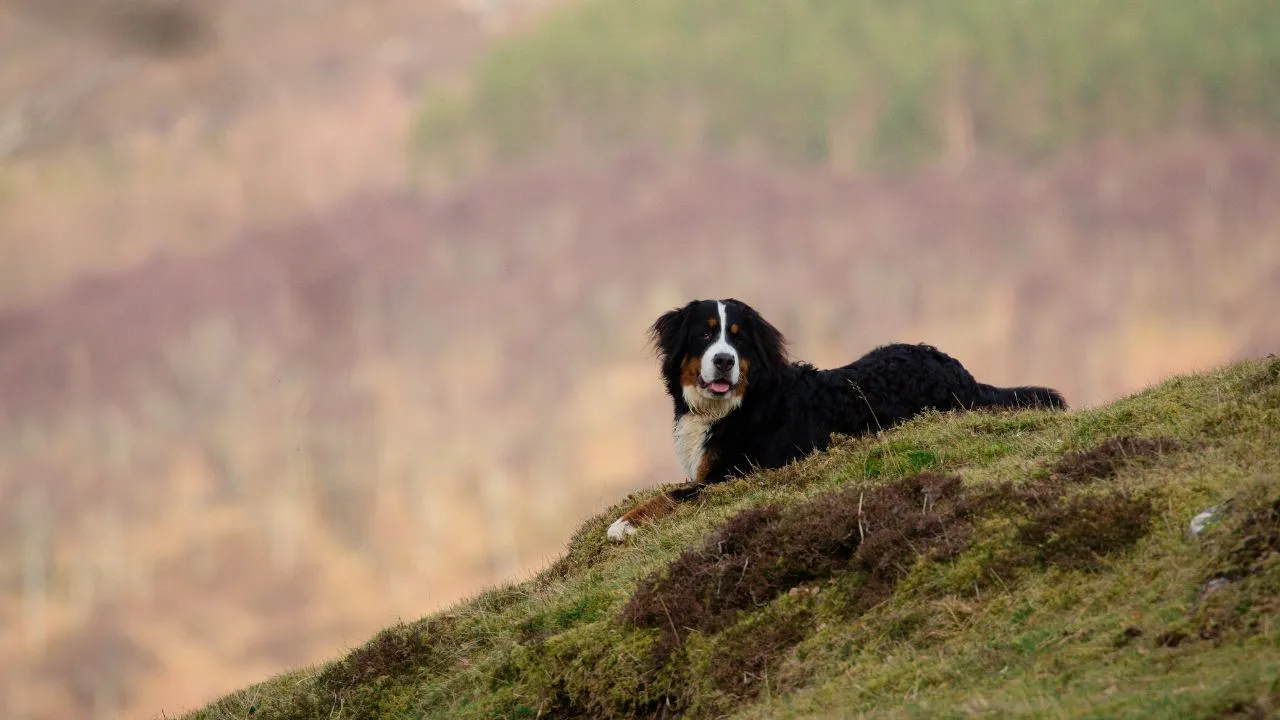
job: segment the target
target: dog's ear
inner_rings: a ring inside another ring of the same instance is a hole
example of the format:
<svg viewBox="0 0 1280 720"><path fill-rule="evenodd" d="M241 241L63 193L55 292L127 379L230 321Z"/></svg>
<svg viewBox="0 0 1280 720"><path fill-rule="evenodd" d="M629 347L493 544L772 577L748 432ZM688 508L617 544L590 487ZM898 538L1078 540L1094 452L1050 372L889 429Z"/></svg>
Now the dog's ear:
<svg viewBox="0 0 1280 720"><path fill-rule="evenodd" d="M747 331L747 339L751 344L756 360L764 374L770 377L777 377L788 363L787 341L781 332L750 306L738 303L742 309Z"/></svg>
<svg viewBox="0 0 1280 720"><path fill-rule="evenodd" d="M668 311L659 317L650 328L649 334L662 365L665 374L672 364L679 364L683 359L688 341L688 319L695 302L691 302L685 306Z"/></svg>

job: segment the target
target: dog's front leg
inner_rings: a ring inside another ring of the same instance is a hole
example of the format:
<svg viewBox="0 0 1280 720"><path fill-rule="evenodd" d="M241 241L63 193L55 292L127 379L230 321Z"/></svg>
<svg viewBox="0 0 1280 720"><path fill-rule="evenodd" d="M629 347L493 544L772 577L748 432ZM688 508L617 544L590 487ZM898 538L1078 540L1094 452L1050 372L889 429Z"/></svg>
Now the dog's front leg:
<svg viewBox="0 0 1280 720"><path fill-rule="evenodd" d="M619 542L636 533L639 526L674 513L681 502L685 502L697 496L702 485L690 483L675 488L638 504L611 524L607 531L608 540Z"/></svg>

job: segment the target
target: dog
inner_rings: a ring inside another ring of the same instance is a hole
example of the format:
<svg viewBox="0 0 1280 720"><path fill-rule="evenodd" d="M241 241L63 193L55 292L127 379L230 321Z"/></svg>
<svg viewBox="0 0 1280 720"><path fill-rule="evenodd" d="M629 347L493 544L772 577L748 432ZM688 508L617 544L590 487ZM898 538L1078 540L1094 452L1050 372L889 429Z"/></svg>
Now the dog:
<svg viewBox="0 0 1280 720"><path fill-rule="evenodd" d="M607 539L620 542L636 532L639 525L674 512L680 503L696 497L702 488L758 470L780 467L828 447L833 433L854 437L890 428L930 409L945 411L984 408L1068 408L1059 391L1037 386L1005 388L979 383L956 359L927 344L892 344L878 347L852 363L835 369L818 369L807 363L789 361L784 335L747 304L736 299L695 300L659 316L650 329L666 390L674 406L673 443L686 482L632 508L608 527Z"/></svg>

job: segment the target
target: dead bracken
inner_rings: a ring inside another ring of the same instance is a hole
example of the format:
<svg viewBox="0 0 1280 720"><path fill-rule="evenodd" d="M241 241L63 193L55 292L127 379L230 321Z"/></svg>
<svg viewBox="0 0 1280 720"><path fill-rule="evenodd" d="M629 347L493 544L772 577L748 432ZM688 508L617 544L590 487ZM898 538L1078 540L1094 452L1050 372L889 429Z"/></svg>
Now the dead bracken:
<svg viewBox="0 0 1280 720"><path fill-rule="evenodd" d="M919 555L939 559L950 558L970 546L970 524L987 498L963 492L959 477L929 472L907 478L875 490L844 490L786 508L771 506L748 509L733 517L700 547L688 550L666 568L644 579L622 611L622 621L638 626L659 629L664 633L659 652L669 652L690 631L715 632L731 624L741 610L763 605L794 587L841 572L860 572L866 577L855 603L863 609L888 596Z"/></svg>
<svg viewBox="0 0 1280 720"><path fill-rule="evenodd" d="M1050 478L1059 482L1082 483L1113 477L1121 467L1130 463L1183 449L1183 444L1173 438L1144 438L1126 436L1105 441L1096 447L1085 450L1071 451L1063 455L1051 469Z"/></svg>
<svg viewBox="0 0 1280 720"><path fill-rule="evenodd" d="M1041 560L1047 564L1070 569L1095 570L1100 568L1105 557L1128 548L1148 533L1153 511L1149 499L1132 497L1119 491L1104 495L1079 497L1066 500L1056 497L1032 511L1028 522L1019 528L1018 538L1021 542L1037 550Z"/></svg>

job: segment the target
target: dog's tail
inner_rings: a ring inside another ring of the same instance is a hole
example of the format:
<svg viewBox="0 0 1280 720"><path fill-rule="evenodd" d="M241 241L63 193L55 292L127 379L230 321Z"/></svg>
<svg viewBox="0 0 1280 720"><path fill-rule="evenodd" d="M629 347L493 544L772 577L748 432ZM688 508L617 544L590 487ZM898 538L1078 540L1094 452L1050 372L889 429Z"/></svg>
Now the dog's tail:
<svg viewBox="0 0 1280 720"><path fill-rule="evenodd" d="M1068 406L1062 394L1054 389L1036 386L1026 386L1010 388L1004 388L983 384L979 384L979 407L995 407L1066 410Z"/></svg>

